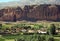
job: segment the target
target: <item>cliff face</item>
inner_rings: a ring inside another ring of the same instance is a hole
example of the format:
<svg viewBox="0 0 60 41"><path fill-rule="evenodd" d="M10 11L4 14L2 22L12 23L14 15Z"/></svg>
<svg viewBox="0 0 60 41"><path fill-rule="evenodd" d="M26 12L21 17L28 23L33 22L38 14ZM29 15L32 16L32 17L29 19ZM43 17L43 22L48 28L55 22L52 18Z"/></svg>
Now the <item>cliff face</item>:
<svg viewBox="0 0 60 41"><path fill-rule="evenodd" d="M19 7L13 8L9 8L11 7L5 8L0 10L0 21L21 21L21 20L34 21L44 20L53 21L60 21L60 9L59 5L30 5L32 6L26 5L23 9Z"/></svg>

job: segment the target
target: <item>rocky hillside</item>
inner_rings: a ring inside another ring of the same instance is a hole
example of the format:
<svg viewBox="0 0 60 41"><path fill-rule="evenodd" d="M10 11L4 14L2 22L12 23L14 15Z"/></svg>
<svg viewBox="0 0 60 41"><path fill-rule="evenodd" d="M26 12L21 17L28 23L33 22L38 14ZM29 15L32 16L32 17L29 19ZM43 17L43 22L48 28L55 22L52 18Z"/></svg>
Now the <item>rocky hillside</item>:
<svg viewBox="0 0 60 41"><path fill-rule="evenodd" d="M60 21L60 5L52 5L48 4L50 5L42 4L40 5L31 5L31 6L29 5L25 5L24 8L22 8L18 6L19 7L13 7L15 8L11 7L7 7L0 10L0 21L20 21L24 20L29 21L38 21L42 20L55 21Z"/></svg>

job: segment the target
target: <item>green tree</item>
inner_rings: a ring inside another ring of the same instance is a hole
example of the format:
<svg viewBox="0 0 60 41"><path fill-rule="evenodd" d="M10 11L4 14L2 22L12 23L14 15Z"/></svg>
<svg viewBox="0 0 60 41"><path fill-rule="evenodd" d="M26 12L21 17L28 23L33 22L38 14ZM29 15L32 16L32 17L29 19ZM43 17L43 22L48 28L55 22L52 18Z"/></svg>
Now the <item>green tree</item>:
<svg viewBox="0 0 60 41"><path fill-rule="evenodd" d="M55 33L56 35L56 30L55 32L56 28L54 24L51 24L50 29L50 34L54 35Z"/></svg>
<svg viewBox="0 0 60 41"><path fill-rule="evenodd" d="M16 41L25 41L23 39L19 39Z"/></svg>
<svg viewBox="0 0 60 41"><path fill-rule="evenodd" d="M0 30L2 28L2 24L0 24Z"/></svg>
<svg viewBox="0 0 60 41"><path fill-rule="evenodd" d="M54 39L55 38L51 37L47 40L50 41L54 41Z"/></svg>

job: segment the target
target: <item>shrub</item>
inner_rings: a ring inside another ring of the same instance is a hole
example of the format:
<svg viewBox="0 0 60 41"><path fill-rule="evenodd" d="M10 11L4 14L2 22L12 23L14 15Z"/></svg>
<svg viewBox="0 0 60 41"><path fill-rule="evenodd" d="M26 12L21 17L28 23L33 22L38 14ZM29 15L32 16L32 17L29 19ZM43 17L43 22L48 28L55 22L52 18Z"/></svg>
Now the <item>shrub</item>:
<svg viewBox="0 0 60 41"><path fill-rule="evenodd" d="M0 41L5 41L5 39L1 38L0 37Z"/></svg>

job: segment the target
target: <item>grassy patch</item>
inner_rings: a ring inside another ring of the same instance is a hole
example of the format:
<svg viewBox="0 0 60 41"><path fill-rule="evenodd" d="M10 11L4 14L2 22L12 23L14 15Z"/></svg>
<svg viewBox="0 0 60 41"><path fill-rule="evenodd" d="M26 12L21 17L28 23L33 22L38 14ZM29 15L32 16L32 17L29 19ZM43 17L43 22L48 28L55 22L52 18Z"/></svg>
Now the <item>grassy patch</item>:
<svg viewBox="0 0 60 41"><path fill-rule="evenodd" d="M16 41L13 39L7 39L4 41Z"/></svg>

